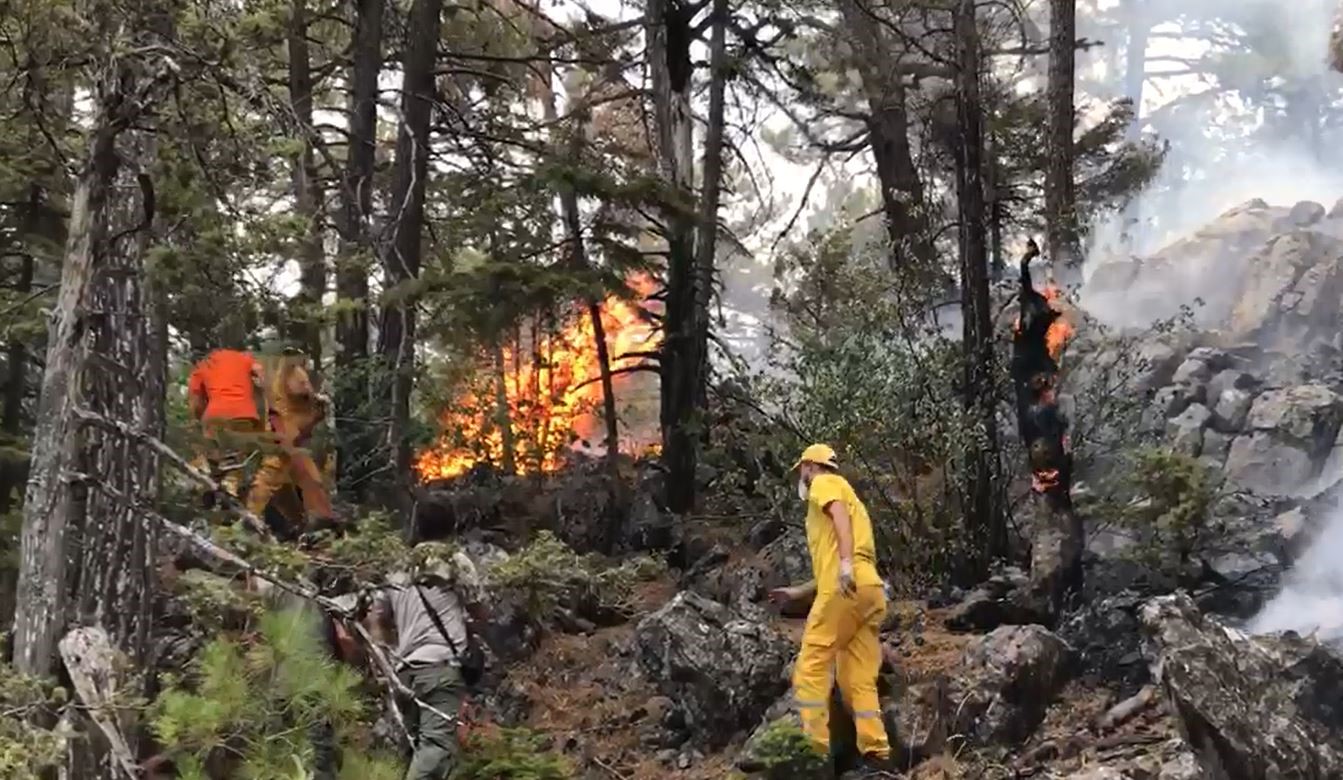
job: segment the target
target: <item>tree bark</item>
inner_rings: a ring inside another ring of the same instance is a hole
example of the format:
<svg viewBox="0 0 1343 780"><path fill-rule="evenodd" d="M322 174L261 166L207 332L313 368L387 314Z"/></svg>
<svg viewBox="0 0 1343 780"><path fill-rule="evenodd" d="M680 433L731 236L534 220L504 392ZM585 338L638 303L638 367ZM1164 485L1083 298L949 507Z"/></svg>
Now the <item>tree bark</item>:
<svg viewBox="0 0 1343 780"><path fill-rule="evenodd" d="M954 32L958 67L956 75L956 106L961 134L956 162L962 292L965 409L978 434L974 449L967 454L965 482L967 524L973 534L968 573L978 578L987 574L991 559L1006 551L1006 530L996 488L998 450L992 314L989 290L982 163L982 105L980 91L981 56L974 0L958 0L954 15Z"/></svg>
<svg viewBox="0 0 1343 780"><path fill-rule="evenodd" d="M1075 0L1050 0L1051 23L1048 86L1048 128L1045 189L1048 258L1062 278L1071 283L1080 281L1081 256L1074 181L1074 132L1075 120L1074 97L1076 36Z"/></svg>
<svg viewBox="0 0 1343 780"><path fill-rule="evenodd" d="M910 259L923 271L930 269L936 258L921 211L924 195L924 188L913 159L910 143L906 88L899 73L899 54L894 44L885 37L879 23L858 4L863 0L841 0L840 9L853 51L868 107L865 122L880 184L885 222L891 246L891 268L908 268Z"/></svg>
<svg viewBox="0 0 1343 780"><path fill-rule="evenodd" d="M666 501L670 510L679 514L691 511L696 503L698 450L703 433L700 418L707 400L709 308L714 279L718 203L720 198L726 70L726 29L729 11L726 0L715 0L711 9L710 78L710 102L705 145L705 175L698 202L694 194L692 112L693 67L690 54L696 8L680 0L654 0L650 5L648 34L658 158L670 194L663 211L667 244L667 281L663 343L660 356L663 459L669 473Z"/></svg>
<svg viewBox="0 0 1343 780"><path fill-rule="evenodd" d="M151 132L136 131L125 133L118 147L120 158L108 215L113 238L104 244L96 257L89 319L92 349L84 379L84 400L89 410L161 438L165 424L166 342L161 342L162 312L160 294L145 272L144 259L151 235L153 199L149 169L158 146ZM94 488L87 492L78 542L78 564L72 574L77 621L84 625L101 625L122 651L138 664L146 661L152 608L149 555L154 543L135 506ZM83 472L140 506L154 506L158 498L158 454L103 429L84 430Z"/></svg>
<svg viewBox="0 0 1343 780"><path fill-rule="evenodd" d="M381 307L380 350L385 371L390 372L390 420L385 434L398 497L410 496L412 450L409 438L410 396L413 389L415 365L417 293L411 288L420 273L425 194L428 171L430 128L435 90L435 68L441 21L442 0L414 0L408 19L409 39L404 53L401 113L389 201L388 222L381 251L386 290L391 298Z"/></svg>
<svg viewBox="0 0 1343 780"><path fill-rule="evenodd" d="M382 68L383 0L359 0L355 4L351 79L352 91L349 109L349 146L341 189L340 246L336 269L337 305L334 392L339 449L338 464L341 488L354 499L360 499L370 469L369 454L372 449L367 408L370 394L368 361L370 332L368 311L370 230L376 146L378 82Z"/></svg>
<svg viewBox="0 0 1343 780"><path fill-rule="evenodd" d="M321 209L322 195L313 146L313 100L314 84L308 35L308 12L306 0L293 0L287 38L290 106L293 113L295 139L301 143L300 151L292 162L292 186L296 213L303 221L304 233L299 242L300 290L291 304L290 320L293 327L295 340L312 362L313 368L310 374L314 387L320 389L322 352L322 303L327 283L326 259L323 248Z"/></svg>
<svg viewBox="0 0 1343 780"><path fill-rule="evenodd" d="M126 495L154 499L156 460L82 431L74 413L79 399L139 426L162 426L162 374L148 334L161 332L152 322L157 310L142 284L144 247L152 213L152 182L140 165L153 150L149 131L138 129L144 110L161 100L166 71L151 75L139 54L120 54L131 31L143 32L156 20L122 16L112 8L100 8L96 17L104 47L86 158L77 178L62 269L60 291L52 318L24 509L13 651L16 670L42 676L51 670L57 641L69 617L103 623L120 648L139 661L149 623L146 553L151 541L126 507L110 507L96 499L86 504L83 488L71 476L83 472L126 489Z"/></svg>

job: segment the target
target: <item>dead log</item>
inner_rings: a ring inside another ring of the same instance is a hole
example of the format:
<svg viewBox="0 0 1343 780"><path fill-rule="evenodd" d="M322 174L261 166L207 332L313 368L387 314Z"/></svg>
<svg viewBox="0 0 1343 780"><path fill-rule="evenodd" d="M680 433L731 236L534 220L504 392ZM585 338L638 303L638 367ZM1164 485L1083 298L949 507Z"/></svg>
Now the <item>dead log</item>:
<svg viewBox="0 0 1343 780"><path fill-rule="evenodd" d="M132 780L138 776L133 754L126 739L116 723L115 706L118 679L116 653L106 632L101 627L82 627L71 630L59 642L59 652L72 683L75 694L83 704L89 717L106 739L114 765Z"/></svg>
<svg viewBox="0 0 1343 780"><path fill-rule="evenodd" d="M1097 720L1095 726L1098 732L1111 731L1120 725L1146 709L1158 700L1158 689L1152 685L1147 685L1136 694L1112 707Z"/></svg>

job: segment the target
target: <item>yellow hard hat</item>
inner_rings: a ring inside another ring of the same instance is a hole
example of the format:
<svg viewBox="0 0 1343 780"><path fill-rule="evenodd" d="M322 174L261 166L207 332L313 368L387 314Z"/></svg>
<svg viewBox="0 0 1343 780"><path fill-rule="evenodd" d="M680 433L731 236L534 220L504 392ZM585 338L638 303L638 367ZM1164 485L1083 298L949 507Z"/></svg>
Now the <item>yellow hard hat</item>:
<svg viewBox="0 0 1343 780"><path fill-rule="evenodd" d="M833 469L838 469L836 453L833 448L827 445L818 443L807 447L793 467L794 470L807 462L818 464Z"/></svg>

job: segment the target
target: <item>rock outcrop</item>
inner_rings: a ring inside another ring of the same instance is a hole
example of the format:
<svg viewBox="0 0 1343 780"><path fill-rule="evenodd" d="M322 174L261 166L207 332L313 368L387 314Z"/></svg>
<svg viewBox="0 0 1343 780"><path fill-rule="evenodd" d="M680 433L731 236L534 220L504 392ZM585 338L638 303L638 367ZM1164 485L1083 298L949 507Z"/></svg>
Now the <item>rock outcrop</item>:
<svg viewBox="0 0 1343 780"><path fill-rule="evenodd" d="M948 699L952 715L950 732L974 746L1018 744L1030 736L1067 680L1074 652L1065 641L1038 625L1002 626L972 643L966 649L960 665L949 682Z"/></svg>
<svg viewBox="0 0 1343 780"><path fill-rule="evenodd" d="M755 727L765 713L790 686L786 672L794 650L793 643L766 624L743 618L722 605L691 592L681 592L662 608L644 618L637 626L632 640L638 667L683 714L685 727L692 737L709 748L720 748L732 740L739 731Z"/></svg>
<svg viewBox="0 0 1343 780"><path fill-rule="evenodd" d="M1227 628L1199 611L1185 594L1155 598L1142 607L1140 614L1156 676L1189 744L1194 748L1206 777L1240 780L1275 777L1328 778L1343 776L1343 668L1343 658L1316 642L1291 635L1276 637L1249 637Z"/></svg>

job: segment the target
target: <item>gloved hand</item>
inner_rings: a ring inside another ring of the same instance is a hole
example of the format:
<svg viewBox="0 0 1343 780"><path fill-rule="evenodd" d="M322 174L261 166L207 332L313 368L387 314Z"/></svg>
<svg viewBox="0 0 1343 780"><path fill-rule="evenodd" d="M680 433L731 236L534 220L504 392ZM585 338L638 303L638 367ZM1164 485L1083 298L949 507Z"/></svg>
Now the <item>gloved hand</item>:
<svg viewBox="0 0 1343 780"><path fill-rule="evenodd" d="M841 593L846 596L853 596L856 592L856 585L854 577L853 564L851 560L840 560L839 584Z"/></svg>

